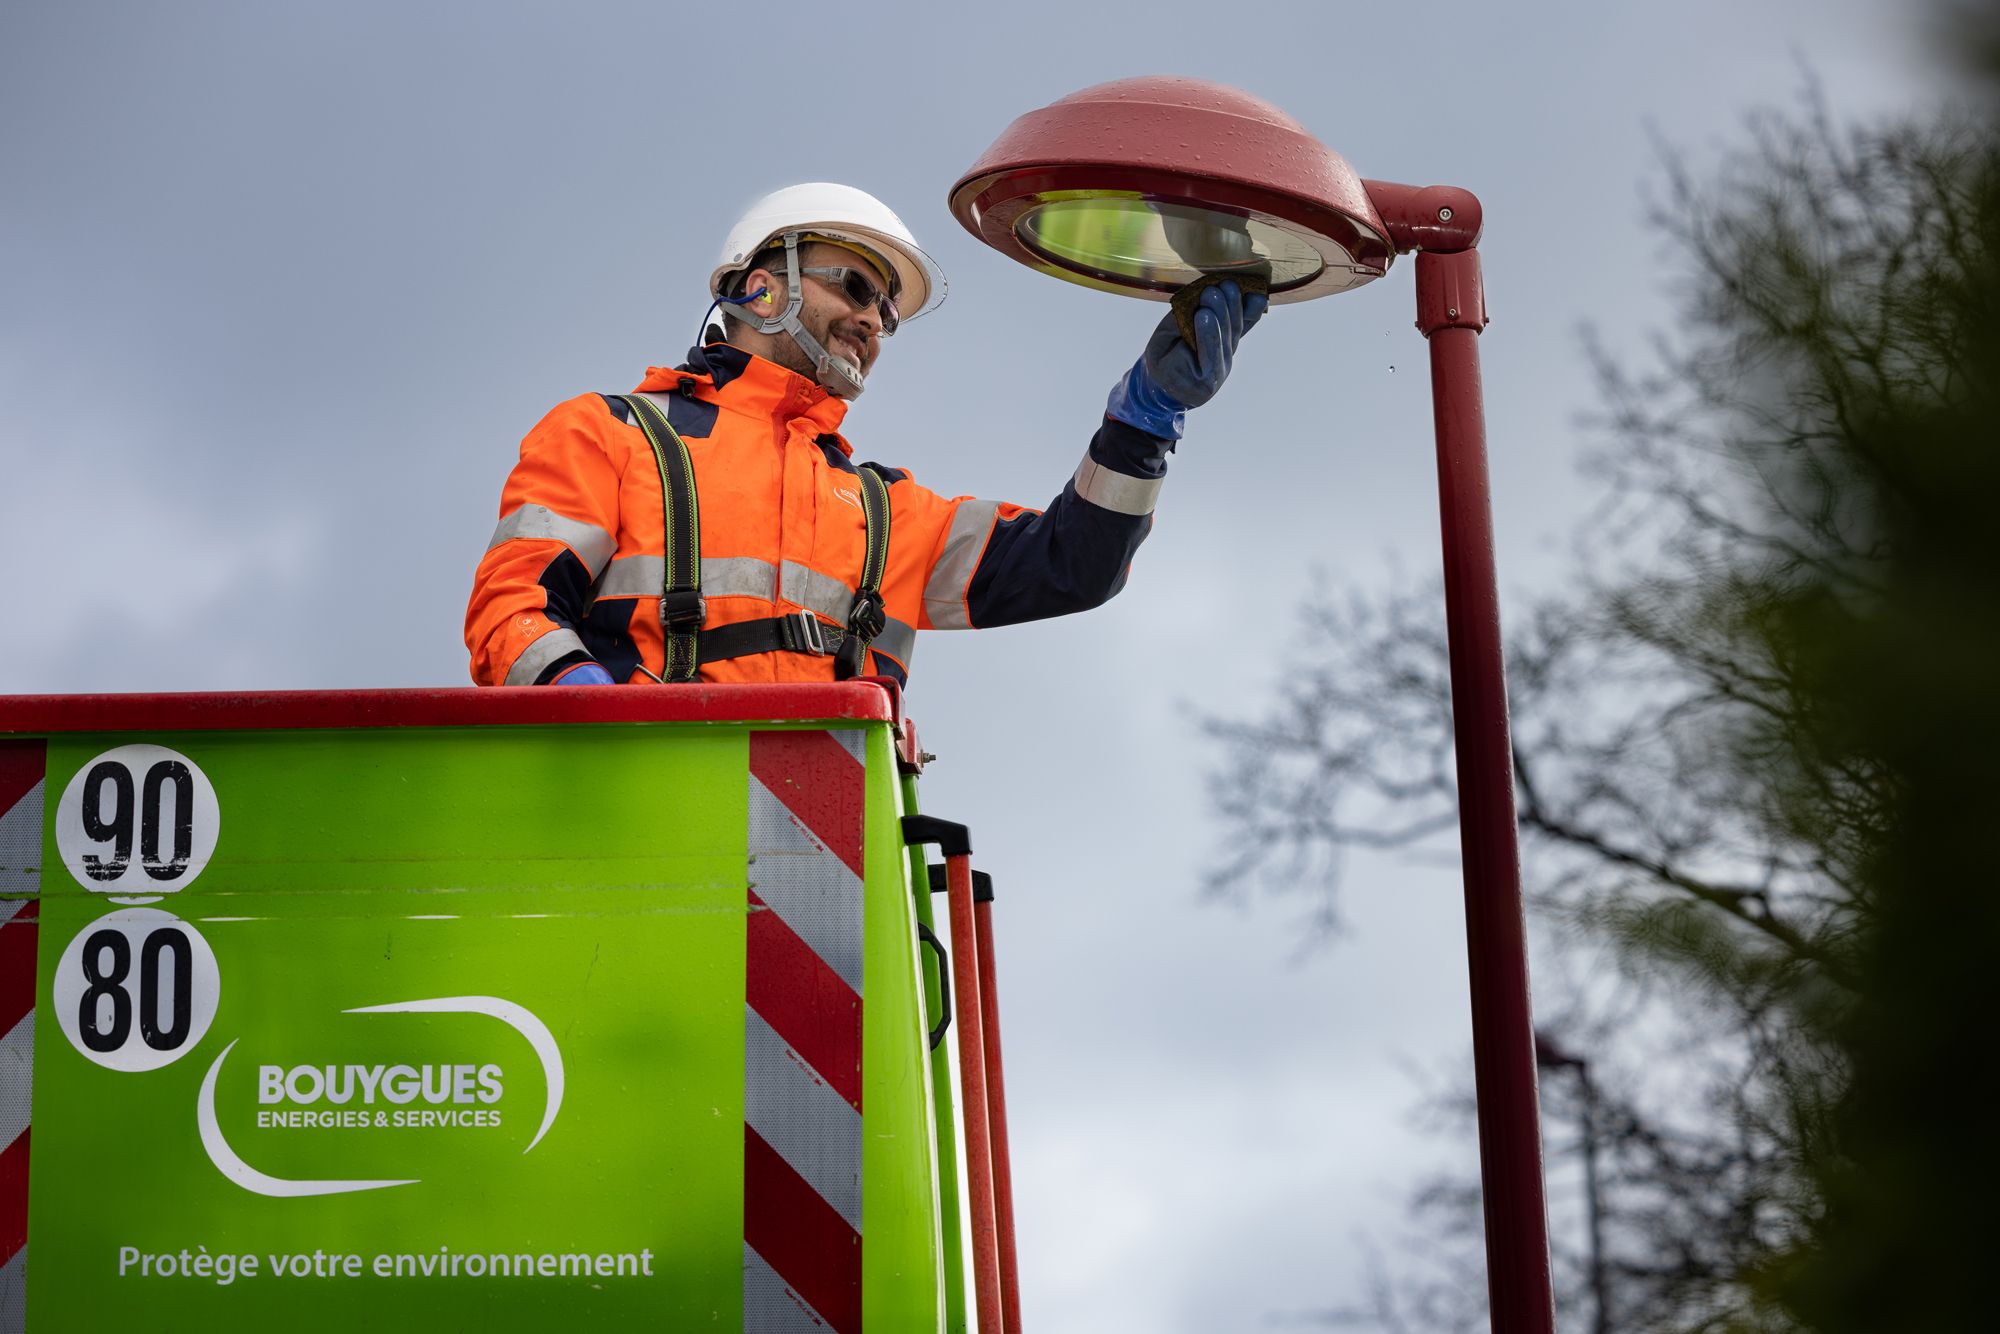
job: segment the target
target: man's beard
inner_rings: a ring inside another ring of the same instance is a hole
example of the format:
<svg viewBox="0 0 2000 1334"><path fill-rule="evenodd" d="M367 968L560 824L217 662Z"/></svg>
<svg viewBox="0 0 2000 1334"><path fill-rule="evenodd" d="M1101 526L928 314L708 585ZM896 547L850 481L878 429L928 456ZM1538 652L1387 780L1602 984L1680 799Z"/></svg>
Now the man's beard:
<svg viewBox="0 0 2000 1334"><path fill-rule="evenodd" d="M775 359L781 365L817 382L818 367L815 361L788 331L781 331L776 338L778 354ZM867 374L866 364L835 346L835 335L831 321L821 328L816 329L802 321L807 331L829 355L852 370L858 378L865 379Z"/></svg>
<svg viewBox="0 0 2000 1334"><path fill-rule="evenodd" d="M803 349L788 331L780 330L773 338L772 359L785 368L810 378L816 376L816 367Z"/></svg>

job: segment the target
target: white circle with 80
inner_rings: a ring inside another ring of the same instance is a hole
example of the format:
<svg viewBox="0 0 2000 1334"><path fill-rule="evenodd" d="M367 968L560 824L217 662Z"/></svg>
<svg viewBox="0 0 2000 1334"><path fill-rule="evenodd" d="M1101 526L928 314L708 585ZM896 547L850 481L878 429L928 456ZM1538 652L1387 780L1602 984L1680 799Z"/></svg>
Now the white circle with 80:
<svg viewBox="0 0 2000 1334"><path fill-rule="evenodd" d="M219 966L211 947L193 925L157 908L123 908L88 924L70 941L57 964L51 988L58 1026L75 1048L88 1059L109 1069L132 1072L157 1069L173 1062L200 1042L216 1014L220 990Z"/></svg>
<svg viewBox="0 0 2000 1334"><path fill-rule="evenodd" d="M159 745L129 744L110 749L79 768L65 788L56 812L55 829L58 851L67 869L83 887L123 903L147 903L188 886L212 858L219 833L219 804L213 787L198 765L180 753Z"/></svg>

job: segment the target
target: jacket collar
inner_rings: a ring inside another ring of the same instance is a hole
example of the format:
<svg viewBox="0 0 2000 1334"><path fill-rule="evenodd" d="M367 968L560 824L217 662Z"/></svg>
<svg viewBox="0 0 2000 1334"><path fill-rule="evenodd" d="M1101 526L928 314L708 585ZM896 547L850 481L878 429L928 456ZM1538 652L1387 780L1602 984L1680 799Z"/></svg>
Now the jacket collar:
<svg viewBox="0 0 2000 1334"><path fill-rule="evenodd" d="M639 389L643 392L682 392L682 381L693 380L697 397L744 413L785 422L800 420L810 423L814 436L837 435L848 405L810 378L727 343L713 342L691 349L686 362L679 368L650 367ZM845 439L838 439L841 450L852 453Z"/></svg>

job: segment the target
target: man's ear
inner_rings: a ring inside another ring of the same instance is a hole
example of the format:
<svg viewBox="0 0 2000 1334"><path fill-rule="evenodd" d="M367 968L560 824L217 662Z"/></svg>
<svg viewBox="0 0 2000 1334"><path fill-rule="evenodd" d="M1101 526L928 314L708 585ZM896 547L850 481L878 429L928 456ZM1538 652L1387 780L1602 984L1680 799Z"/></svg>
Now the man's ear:
<svg viewBox="0 0 2000 1334"><path fill-rule="evenodd" d="M782 278L766 269L759 268L751 271L746 279L743 291L746 295L763 290L764 296L745 304L745 308L760 315L768 316L783 308L786 298L785 286Z"/></svg>

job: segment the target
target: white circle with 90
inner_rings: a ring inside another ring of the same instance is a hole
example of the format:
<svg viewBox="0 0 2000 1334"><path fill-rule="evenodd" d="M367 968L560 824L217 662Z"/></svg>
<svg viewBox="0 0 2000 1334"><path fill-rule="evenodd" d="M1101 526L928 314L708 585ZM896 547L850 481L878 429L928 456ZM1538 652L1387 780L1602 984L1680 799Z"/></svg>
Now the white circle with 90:
<svg viewBox="0 0 2000 1334"><path fill-rule="evenodd" d="M88 924L70 942L59 959L52 984L52 1001L61 1031L82 1055L105 1068L131 1072L153 1070L171 1063L199 1043L211 1024L219 1002L220 982L217 958L196 928L162 909L124 907Z"/></svg>
<svg viewBox="0 0 2000 1334"><path fill-rule="evenodd" d="M213 856L219 832L219 806L213 786L196 763L174 750L151 744L128 744L109 750L79 768L65 788L56 813L55 828L58 851L67 869L82 886L121 903L149 903L188 886Z"/></svg>

